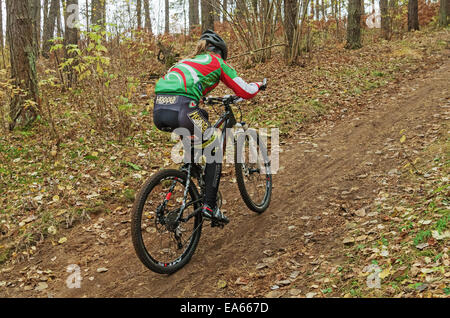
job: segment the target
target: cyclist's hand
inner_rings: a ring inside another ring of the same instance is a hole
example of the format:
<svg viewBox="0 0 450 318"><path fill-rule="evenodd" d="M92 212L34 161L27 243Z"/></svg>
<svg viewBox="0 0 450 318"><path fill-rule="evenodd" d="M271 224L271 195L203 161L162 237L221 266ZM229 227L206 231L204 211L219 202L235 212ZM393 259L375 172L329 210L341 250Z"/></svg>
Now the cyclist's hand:
<svg viewBox="0 0 450 318"><path fill-rule="evenodd" d="M263 91L265 91L267 87L267 80L265 77L259 89Z"/></svg>

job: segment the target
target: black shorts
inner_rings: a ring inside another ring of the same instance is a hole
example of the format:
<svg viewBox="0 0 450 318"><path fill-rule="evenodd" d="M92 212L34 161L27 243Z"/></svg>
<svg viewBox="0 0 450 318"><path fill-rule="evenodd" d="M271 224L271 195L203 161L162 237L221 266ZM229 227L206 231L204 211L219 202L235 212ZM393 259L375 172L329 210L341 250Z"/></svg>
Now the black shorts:
<svg viewBox="0 0 450 318"><path fill-rule="evenodd" d="M208 113L204 110L199 108L197 101L181 95L157 95L155 98L153 117L155 126L159 129L166 132L171 132L180 127L188 129L192 136L196 133L204 133L210 126Z"/></svg>

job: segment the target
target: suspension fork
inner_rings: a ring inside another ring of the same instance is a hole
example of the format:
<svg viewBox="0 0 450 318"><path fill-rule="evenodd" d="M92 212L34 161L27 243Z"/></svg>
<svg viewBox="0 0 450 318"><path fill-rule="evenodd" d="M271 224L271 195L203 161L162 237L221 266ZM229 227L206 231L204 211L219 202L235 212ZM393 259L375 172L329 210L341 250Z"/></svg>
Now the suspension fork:
<svg viewBox="0 0 450 318"><path fill-rule="evenodd" d="M161 224L165 224L165 221L163 217L163 213L162 213L165 209L167 204L169 201L171 197L177 182L178 182L178 179L179 178L175 177L169 189L169 191L166 195L163 202L159 205L157 211L157 215L158 219Z"/></svg>
<svg viewBox="0 0 450 318"><path fill-rule="evenodd" d="M189 190L191 179L191 175L192 163L188 163L190 164L187 164L187 170L186 168L182 168L182 170L186 171L187 173L186 183L181 206L176 219L176 223L180 221L185 208L186 208L186 204L187 196Z"/></svg>

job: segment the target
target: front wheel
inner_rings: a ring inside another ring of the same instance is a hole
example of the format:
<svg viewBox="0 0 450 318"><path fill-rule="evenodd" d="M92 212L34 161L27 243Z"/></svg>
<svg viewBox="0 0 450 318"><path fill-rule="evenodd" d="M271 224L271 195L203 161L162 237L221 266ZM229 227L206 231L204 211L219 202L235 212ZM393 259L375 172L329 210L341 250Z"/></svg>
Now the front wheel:
<svg viewBox="0 0 450 318"><path fill-rule="evenodd" d="M264 212L268 207L270 203L272 190L272 177L267 148L260 135L252 128L236 136L235 155L235 166L236 178L241 195L244 202L248 208L255 212L260 213Z"/></svg>
<svg viewBox="0 0 450 318"><path fill-rule="evenodd" d="M143 186L136 198L132 210L131 232L134 247L137 255L144 265L156 273L169 274L174 273L189 262L199 242L202 226L202 218L201 213L196 213L202 205L196 187L191 183L187 192L186 190L186 173L178 170L169 169L160 171L151 177ZM184 200L185 208L180 218L180 210Z"/></svg>

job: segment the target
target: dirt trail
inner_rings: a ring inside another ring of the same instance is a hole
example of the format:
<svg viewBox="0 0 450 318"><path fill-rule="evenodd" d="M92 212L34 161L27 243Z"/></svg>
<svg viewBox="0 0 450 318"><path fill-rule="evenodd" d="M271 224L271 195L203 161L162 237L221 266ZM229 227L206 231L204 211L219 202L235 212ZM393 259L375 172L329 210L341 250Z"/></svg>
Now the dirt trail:
<svg viewBox="0 0 450 318"><path fill-rule="evenodd" d="M5 297L200 297L255 297L267 295L274 282L289 275L293 269L301 273L295 280L295 285L302 290L300 297L305 297L308 271L324 260L334 264L341 262L340 256L333 252L341 246L346 233L345 222L353 211L365 206L377 196L380 182L390 182L395 186L395 171L405 162L399 149L386 147L399 139L399 131L405 128L410 139L427 132L425 128L449 119L448 109L441 106L449 101L450 63L448 59L439 68L423 74L418 74L417 78L390 85L374 93L367 107L339 110L338 117L313 124L297 136L281 145L280 170L274 177L273 199L270 208L260 216L244 208L236 187L227 176L222 189L231 223L221 230L205 226L198 248L189 264L172 276L158 275L146 269L136 257L131 242L129 227L129 212L103 215L89 224L78 225L67 233L67 243L49 248L41 247L42 252L29 262L17 265L10 273L35 266L43 270L51 269L56 277L48 283L49 288L39 292L7 287ZM80 289L68 289L65 282L68 275L65 268L70 264L79 264L83 278ZM228 283L224 289L217 286L220 279ZM108 272L96 273L99 267L106 267ZM267 268L256 267L265 260ZM243 284L236 282L238 278L245 280Z"/></svg>

